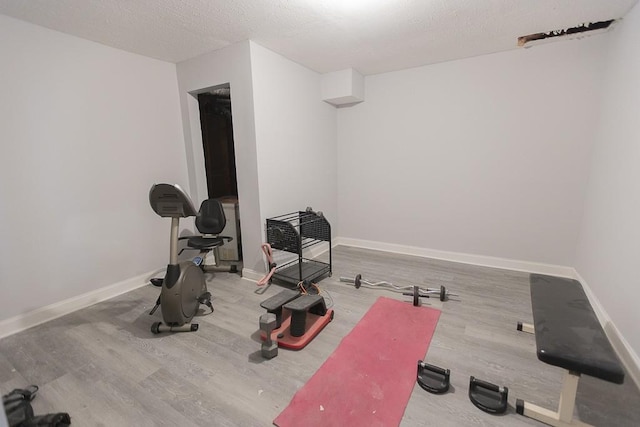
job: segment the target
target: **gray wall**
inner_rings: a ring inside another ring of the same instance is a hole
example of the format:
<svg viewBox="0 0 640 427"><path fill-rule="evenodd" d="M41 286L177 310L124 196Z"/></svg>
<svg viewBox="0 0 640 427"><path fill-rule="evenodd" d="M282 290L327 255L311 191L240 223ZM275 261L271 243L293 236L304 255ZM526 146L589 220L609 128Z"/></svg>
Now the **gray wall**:
<svg viewBox="0 0 640 427"><path fill-rule="evenodd" d="M124 52L0 15L0 70L0 140L3 146L0 161L0 321L145 274L162 267L168 260L169 221L156 216L148 205L148 190L154 182L167 181L187 185L187 172L180 117L175 65Z"/></svg>
<svg viewBox="0 0 640 427"><path fill-rule="evenodd" d="M256 154L253 91L251 76L250 43L244 42L177 64L180 104L182 112L184 136L189 168L189 180L192 190L192 197L198 203L208 197L207 190L198 102L196 97L192 94L205 89L230 83L231 95L239 205L242 235L244 267L253 270L265 270L260 247L262 241L258 179L258 171Z"/></svg>
<svg viewBox="0 0 640 427"><path fill-rule="evenodd" d="M329 221L337 220L337 185L336 108L321 100L321 75L252 42L251 50L258 161L261 208L263 223L266 218L300 210L310 206L323 212Z"/></svg>
<svg viewBox="0 0 640 427"><path fill-rule="evenodd" d="M637 51L640 44L640 6L635 6L611 34L611 42L607 59L606 79L602 88L603 97L602 110L596 133L597 137L593 155L587 197L577 250L576 269L592 289L615 324L635 353L635 364L640 367L640 342L638 301L640 297L640 281L637 270L640 253L640 58Z"/></svg>
<svg viewBox="0 0 640 427"><path fill-rule="evenodd" d="M346 238L378 241L413 247L566 266L572 266L582 212L595 122L598 116L606 37L601 36L539 46L367 77L365 100L362 104L338 110L338 129L339 235Z"/></svg>
<svg viewBox="0 0 640 427"><path fill-rule="evenodd" d="M336 158L336 110L320 100L320 75L251 42L246 42L183 62L177 66L185 136L193 198L199 200L207 197L206 179L197 99L190 93L230 83L243 250L244 269L247 274L266 271L261 245L265 241L264 226L266 217L282 214L311 206L326 213L328 218L337 217Z"/></svg>

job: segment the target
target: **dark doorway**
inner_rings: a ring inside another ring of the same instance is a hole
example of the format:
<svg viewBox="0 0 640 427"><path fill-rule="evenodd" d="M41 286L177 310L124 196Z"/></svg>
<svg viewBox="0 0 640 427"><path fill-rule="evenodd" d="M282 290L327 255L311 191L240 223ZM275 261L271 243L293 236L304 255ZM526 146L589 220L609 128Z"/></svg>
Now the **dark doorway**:
<svg viewBox="0 0 640 427"><path fill-rule="evenodd" d="M209 198L218 198L232 196L238 197L234 146L230 92L230 88L224 87L215 89L210 92L198 94L206 175Z"/></svg>
<svg viewBox="0 0 640 427"><path fill-rule="evenodd" d="M228 84L208 89L197 95L199 106L208 198L219 200L222 204L226 219L226 225L221 235L233 238L216 249L215 254L216 263L230 264L240 268L242 259L241 234L239 216L239 208L232 115L230 87Z"/></svg>

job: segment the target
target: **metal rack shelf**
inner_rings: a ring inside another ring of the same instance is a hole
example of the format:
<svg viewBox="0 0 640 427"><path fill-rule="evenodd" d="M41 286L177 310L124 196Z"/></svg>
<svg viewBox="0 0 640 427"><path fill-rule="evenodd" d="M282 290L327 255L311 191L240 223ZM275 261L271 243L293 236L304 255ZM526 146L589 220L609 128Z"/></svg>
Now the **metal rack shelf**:
<svg viewBox="0 0 640 427"><path fill-rule="evenodd" d="M331 238L331 226L321 212L314 212L310 207L305 211L294 212L266 219L267 241L273 250L286 252L297 255L297 259L285 263L277 267L272 278L291 284L296 285L301 282L313 282L325 275L331 275L332 271ZM305 250L321 243L328 243L329 262L327 263L303 257Z"/></svg>

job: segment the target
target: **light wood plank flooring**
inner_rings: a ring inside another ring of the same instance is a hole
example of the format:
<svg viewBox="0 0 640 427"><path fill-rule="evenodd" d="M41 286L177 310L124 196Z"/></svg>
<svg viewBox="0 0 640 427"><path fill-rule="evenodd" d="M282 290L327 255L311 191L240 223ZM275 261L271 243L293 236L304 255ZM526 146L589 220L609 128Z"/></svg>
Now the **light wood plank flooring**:
<svg viewBox="0 0 640 427"><path fill-rule="evenodd" d="M34 383L41 387L33 403L37 414L62 411L70 412L75 426L268 426L367 311L379 295L408 300L397 293L359 288L338 282L339 276L354 277L358 272L371 281L386 280L398 285L444 286L461 297L444 302L429 298L424 304L443 311L425 360L452 371L452 390L444 395L430 395L416 385L405 412L401 426L501 426L540 425L515 413L516 397L553 409L557 406L563 370L536 361L534 336L515 331L517 320L531 322L528 274L339 246L333 252L333 276L323 279L318 285L330 294L336 312L334 321L306 348L297 352L280 349L278 357L268 361L261 359L258 335L259 302L283 289L273 284L261 295L254 284L232 274L208 275L209 289L214 297L215 314L198 318L200 330L194 333L151 335L149 328L153 321L161 320L159 310L154 317L147 314L157 298L158 289L148 286L0 340L0 389L2 393ZM583 376L578 391L576 414L583 421L600 426L640 426L640 394L629 376L622 386ZM493 416L477 410L467 398L469 375L509 387L509 409L503 416Z"/></svg>

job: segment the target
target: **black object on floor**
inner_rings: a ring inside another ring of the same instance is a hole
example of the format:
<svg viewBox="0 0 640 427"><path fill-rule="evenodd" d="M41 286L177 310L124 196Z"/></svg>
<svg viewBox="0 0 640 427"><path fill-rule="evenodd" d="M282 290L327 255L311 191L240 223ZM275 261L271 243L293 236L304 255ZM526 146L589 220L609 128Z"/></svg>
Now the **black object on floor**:
<svg viewBox="0 0 640 427"><path fill-rule="evenodd" d="M31 402L36 396L38 389L37 385L32 385L24 389L15 389L9 393L2 396L4 410L7 417L8 427L15 427L41 426L56 427L66 427L71 424L69 413L54 413L43 415L34 415L34 411L32 407Z"/></svg>
<svg viewBox="0 0 640 427"><path fill-rule="evenodd" d="M500 414L506 411L508 404L507 400L508 396L508 388L500 386L478 379L473 376L470 377L469 392L469 398L474 405L485 412L495 414Z"/></svg>
<svg viewBox="0 0 640 427"><path fill-rule="evenodd" d="M422 361L418 361L417 370L417 381L421 388L431 393L440 394L447 392L450 386L450 370L426 363Z"/></svg>

